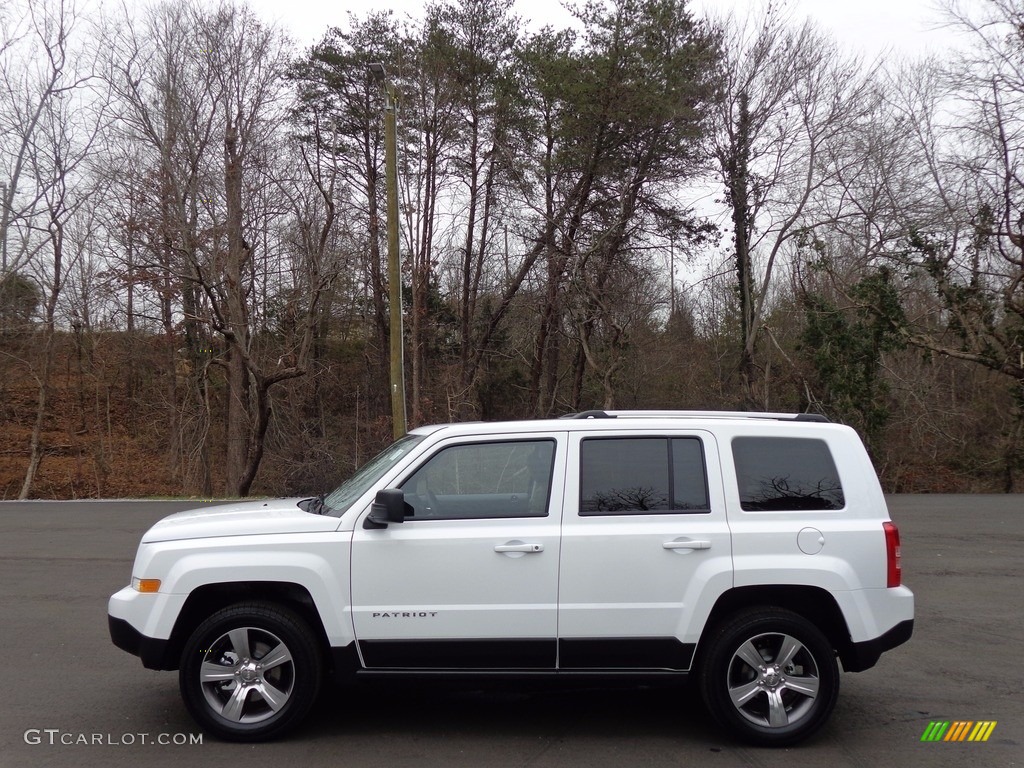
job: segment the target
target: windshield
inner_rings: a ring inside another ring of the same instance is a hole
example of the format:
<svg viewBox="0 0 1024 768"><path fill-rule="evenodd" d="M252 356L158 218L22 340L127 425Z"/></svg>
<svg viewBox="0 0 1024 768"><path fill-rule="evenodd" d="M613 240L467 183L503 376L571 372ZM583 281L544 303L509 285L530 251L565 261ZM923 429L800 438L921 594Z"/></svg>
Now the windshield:
<svg viewBox="0 0 1024 768"><path fill-rule="evenodd" d="M361 467L347 480L323 499L325 504L339 515L348 509L351 504L368 490L402 458L424 439L425 435L407 434Z"/></svg>

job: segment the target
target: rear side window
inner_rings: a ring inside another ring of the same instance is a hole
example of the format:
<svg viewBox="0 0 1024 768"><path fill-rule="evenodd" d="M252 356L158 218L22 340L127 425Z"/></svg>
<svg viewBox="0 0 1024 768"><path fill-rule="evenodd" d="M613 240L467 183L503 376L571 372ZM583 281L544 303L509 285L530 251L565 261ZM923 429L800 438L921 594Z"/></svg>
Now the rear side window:
<svg viewBox="0 0 1024 768"><path fill-rule="evenodd" d="M839 510L845 506L844 494L836 467L826 442L820 439L761 437L739 437L731 441L742 510L753 511Z"/></svg>
<svg viewBox="0 0 1024 768"><path fill-rule="evenodd" d="M602 515L701 512L709 511L705 465L701 441L696 438L638 437L634 438L588 438L581 442L581 488L580 515Z"/></svg>

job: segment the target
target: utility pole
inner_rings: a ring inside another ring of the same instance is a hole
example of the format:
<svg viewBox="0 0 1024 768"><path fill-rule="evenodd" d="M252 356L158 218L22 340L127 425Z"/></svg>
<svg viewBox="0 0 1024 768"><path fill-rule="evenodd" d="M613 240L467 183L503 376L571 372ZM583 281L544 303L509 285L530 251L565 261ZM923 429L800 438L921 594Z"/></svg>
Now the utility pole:
<svg viewBox="0 0 1024 768"><path fill-rule="evenodd" d="M394 438L398 439L407 433L406 413L401 283L399 255L397 155L397 99L393 84L388 80L383 65L379 63L369 64L369 70L375 81L381 85L385 96L384 122L385 134L389 293L390 315L390 379Z"/></svg>

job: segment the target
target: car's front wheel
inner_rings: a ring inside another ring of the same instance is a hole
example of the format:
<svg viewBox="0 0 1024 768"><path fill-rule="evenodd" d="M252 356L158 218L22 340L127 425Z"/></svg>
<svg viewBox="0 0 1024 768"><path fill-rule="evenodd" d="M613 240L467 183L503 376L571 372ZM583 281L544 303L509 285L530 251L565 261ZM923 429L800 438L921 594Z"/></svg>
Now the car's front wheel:
<svg viewBox="0 0 1024 768"><path fill-rule="evenodd" d="M699 674L702 693L709 710L722 726L743 740L766 746L790 745L808 737L826 722L836 702L839 686L839 673L834 651L829 641L818 628L798 614L779 608L767 608L746 611L736 615L713 631L702 659Z"/></svg>
<svg viewBox="0 0 1024 768"><path fill-rule="evenodd" d="M316 639L303 619L285 607L270 603L248 602L228 607L216 612L199 625L185 644L179 672L180 689L188 710L205 729L222 738L238 741L257 741L279 736L294 726L307 714L317 695L322 677L323 663Z"/></svg>

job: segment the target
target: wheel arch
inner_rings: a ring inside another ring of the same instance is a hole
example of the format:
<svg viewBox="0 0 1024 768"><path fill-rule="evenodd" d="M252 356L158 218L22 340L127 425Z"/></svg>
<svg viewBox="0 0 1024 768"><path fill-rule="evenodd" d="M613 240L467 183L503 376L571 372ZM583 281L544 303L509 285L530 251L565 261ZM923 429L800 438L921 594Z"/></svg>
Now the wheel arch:
<svg viewBox="0 0 1024 768"><path fill-rule="evenodd" d="M330 644L324 625L311 594L303 585L289 582L261 581L246 581L207 584L198 587L189 594L176 620L165 648L159 669L177 671L185 644L196 628L208 617L217 611L239 602L256 601L278 604L289 608L305 621L316 638L318 647L326 664L331 660Z"/></svg>
<svg viewBox="0 0 1024 768"><path fill-rule="evenodd" d="M693 666L695 671L707 650L705 640L711 636L713 629L741 611L759 608L780 608L796 613L817 626L825 635L847 668L847 660L853 646L849 629L841 609L833 595L822 588L803 585L758 585L733 588L722 594L713 606L696 649Z"/></svg>

